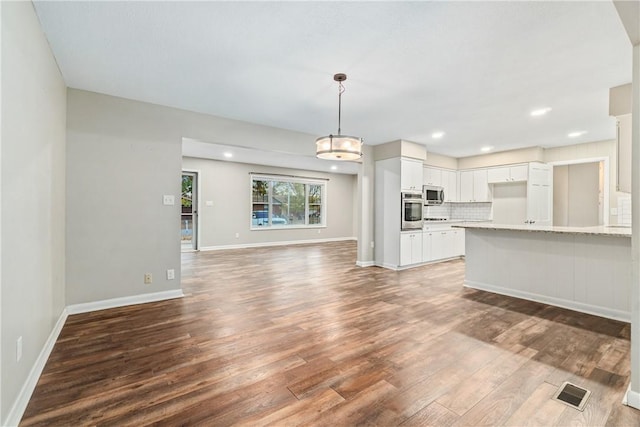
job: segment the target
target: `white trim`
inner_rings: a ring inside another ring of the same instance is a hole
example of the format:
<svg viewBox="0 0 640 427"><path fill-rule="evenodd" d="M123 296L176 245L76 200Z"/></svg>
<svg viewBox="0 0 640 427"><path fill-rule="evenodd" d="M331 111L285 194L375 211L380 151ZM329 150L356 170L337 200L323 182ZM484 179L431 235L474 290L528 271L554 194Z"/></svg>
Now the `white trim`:
<svg viewBox="0 0 640 427"><path fill-rule="evenodd" d="M282 241L276 242L267 242L251 243L231 245L210 246L206 247L201 247L199 251L211 251L233 249L239 249L274 246L283 246L303 244L308 244L323 243L345 241L357 241L357 237L343 237L341 238L310 239L308 240Z"/></svg>
<svg viewBox="0 0 640 427"><path fill-rule="evenodd" d="M623 397L622 402L624 405L632 407L636 409L640 409L640 393L631 390L631 385L629 385L628 389L624 396Z"/></svg>
<svg viewBox="0 0 640 427"><path fill-rule="evenodd" d="M608 156L602 156L604 157L585 158L570 160L548 162L548 164L552 166L552 172L554 166L574 165L575 164L593 163L602 161L604 166L604 171L603 175L604 180L603 187L603 225L609 225L610 209L610 179L609 172L610 168L609 164L610 160Z"/></svg>
<svg viewBox="0 0 640 427"><path fill-rule="evenodd" d="M576 311L620 321L630 323L631 319L631 313L624 311L595 306L588 304L545 296L517 290L505 288L474 281L464 280L464 287L482 290L504 295L528 300L547 304Z"/></svg>
<svg viewBox="0 0 640 427"><path fill-rule="evenodd" d="M64 308L58 319L42 349L30 371L17 397L8 414L6 419L2 425L7 426L17 426L21 420L34 390L41 375L47 361L53 349L57 339L65 323L68 316L68 310Z"/></svg>
<svg viewBox="0 0 640 427"><path fill-rule="evenodd" d="M185 297L182 291L183 290L180 289L176 290L172 290L117 298L92 302L76 304L67 306L66 310L69 315L89 312L132 305L166 300Z"/></svg>
<svg viewBox="0 0 640 427"><path fill-rule="evenodd" d="M361 267L368 267L375 266L375 262L373 261L356 261L356 266Z"/></svg>

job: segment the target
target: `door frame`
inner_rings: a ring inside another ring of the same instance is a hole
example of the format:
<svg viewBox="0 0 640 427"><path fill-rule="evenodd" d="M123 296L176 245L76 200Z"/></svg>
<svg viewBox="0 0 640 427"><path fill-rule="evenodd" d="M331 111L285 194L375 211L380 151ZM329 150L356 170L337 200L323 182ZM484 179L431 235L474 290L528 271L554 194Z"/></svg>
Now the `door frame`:
<svg viewBox="0 0 640 427"><path fill-rule="evenodd" d="M196 197L195 210L196 211L195 216L196 217L194 221L195 227L195 231L194 236L195 240L195 244L192 251L199 251L201 246L200 243L200 237L201 233L200 228L200 211L201 181L201 172L199 169L195 169L183 168L181 171L181 179L183 174L191 174L195 175L195 191L194 193Z"/></svg>
<svg viewBox="0 0 640 427"><path fill-rule="evenodd" d="M592 158L586 158L558 161L546 162L553 167L558 166L573 165L577 164L592 163L603 162L603 181L604 179L603 188L603 210L602 214L603 218L603 225L608 226L610 222L609 220L611 208L610 203L610 190L609 161L609 157L594 157Z"/></svg>

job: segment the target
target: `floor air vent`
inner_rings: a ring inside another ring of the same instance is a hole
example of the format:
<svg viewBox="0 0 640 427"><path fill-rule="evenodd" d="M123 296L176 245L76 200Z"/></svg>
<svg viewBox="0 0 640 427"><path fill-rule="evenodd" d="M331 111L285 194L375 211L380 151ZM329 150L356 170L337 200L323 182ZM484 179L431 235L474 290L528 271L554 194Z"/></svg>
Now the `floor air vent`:
<svg viewBox="0 0 640 427"><path fill-rule="evenodd" d="M568 382L564 382L557 392L555 394L553 398L573 408L583 411L591 392Z"/></svg>

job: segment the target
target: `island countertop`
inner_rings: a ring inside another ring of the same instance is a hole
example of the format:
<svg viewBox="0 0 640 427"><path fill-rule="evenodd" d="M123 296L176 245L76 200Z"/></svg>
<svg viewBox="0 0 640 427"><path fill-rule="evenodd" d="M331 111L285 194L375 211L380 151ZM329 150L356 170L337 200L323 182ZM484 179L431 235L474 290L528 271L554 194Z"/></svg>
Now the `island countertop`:
<svg viewBox="0 0 640 427"><path fill-rule="evenodd" d="M531 224L499 224L483 222L465 222L461 223L452 224L452 227L456 227L469 229L488 230L514 231L555 233L566 234L597 235L617 237L631 237L632 232L631 227L621 226L600 226L580 227L546 226Z"/></svg>

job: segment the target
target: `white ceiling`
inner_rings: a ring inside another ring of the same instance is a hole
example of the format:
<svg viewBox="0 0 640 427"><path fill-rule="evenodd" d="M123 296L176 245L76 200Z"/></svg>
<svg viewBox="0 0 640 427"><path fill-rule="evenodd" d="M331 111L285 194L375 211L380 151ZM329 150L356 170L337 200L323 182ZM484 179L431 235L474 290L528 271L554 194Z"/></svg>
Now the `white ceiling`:
<svg viewBox="0 0 640 427"><path fill-rule="evenodd" d="M429 151L459 157L479 154L481 146L492 145L496 151L533 146L548 147L615 138L615 120L608 116L608 88L631 82L631 45L612 2L118 2L35 2L35 7L68 87L77 88L318 135L337 131L337 86L332 77L337 72L348 73L343 99L342 132L360 136L373 145L400 138L424 144ZM545 106L553 109L543 117L530 117L530 111ZM436 141L430 137L434 131L445 131L445 137ZM566 136L571 131L588 132L573 140Z"/></svg>

